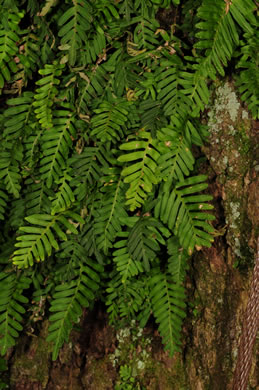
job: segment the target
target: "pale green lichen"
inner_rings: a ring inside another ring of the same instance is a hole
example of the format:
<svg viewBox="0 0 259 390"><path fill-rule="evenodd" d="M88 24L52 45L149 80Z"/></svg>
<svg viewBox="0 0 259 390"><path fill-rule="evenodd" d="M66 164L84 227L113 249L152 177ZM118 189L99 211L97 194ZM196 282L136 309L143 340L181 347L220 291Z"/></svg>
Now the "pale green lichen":
<svg viewBox="0 0 259 390"><path fill-rule="evenodd" d="M234 122L237 120L240 104L238 101L236 93L233 90L230 83L226 82L223 86L219 87L216 92L216 98L213 106L208 114L209 118L208 124L211 133L216 133L220 131L220 126L224 120L222 116L227 112L232 122ZM228 127L232 135L235 135L235 130L232 124ZM217 139L215 142L217 143Z"/></svg>
<svg viewBox="0 0 259 390"><path fill-rule="evenodd" d="M248 112L244 110L242 112L242 118L243 120L248 119Z"/></svg>
<svg viewBox="0 0 259 390"><path fill-rule="evenodd" d="M225 156L223 158L223 163L225 167L227 166L228 162L228 158L229 157Z"/></svg>
<svg viewBox="0 0 259 390"><path fill-rule="evenodd" d="M240 107L240 104L237 99L236 93L231 88L229 83L226 83L226 84L218 89L218 96L220 100L224 107L225 112L227 110L229 114L231 120L234 122L236 121L238 115L238 111Z"/></svg>
<svg viewBox="0 0 259 390"><path fill-rule="evenodd" d="M237 223L240 216L240 210L239 212L240 206L241 205L237 202L231 202L229 203L230 211L230 216L229 216L231 221L230 222L230 227L234 229L238 228Z"/></svg>
<svg viewBox="0 0 259 390"><path fill-rule="evenodd" d="M118 343L117 347L114 352L114 353L110 355L110 359L114 367L119 367L126 363L130 368L132 373L136 376L145 369L150 360L150 354L147 348L150 349L149 347L151 343L151 338L143 335L143 328L138 327L135 320L132 320L130 326L122 329L118 330L116 336Z"/></svg>

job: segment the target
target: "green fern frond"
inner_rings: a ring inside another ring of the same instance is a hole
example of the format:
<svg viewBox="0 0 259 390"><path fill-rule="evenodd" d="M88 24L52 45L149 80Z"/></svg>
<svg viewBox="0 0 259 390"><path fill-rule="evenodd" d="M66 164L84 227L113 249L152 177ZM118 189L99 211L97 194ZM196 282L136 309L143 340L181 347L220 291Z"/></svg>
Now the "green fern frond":
<svg viewBox="0 0 259 390"><path fill-rule="evenodd" d="M183 283L185 279L186 274L186 270L188 269L187 259L188 261L189 256L186 250L180 246L179 239L176 237L172 237L168 239L167 244L167 248L169 256L168 261L168 271L174 283L179 284Z"/></svg>
<svg viewBox="0 0 259 390"><path fill-rule="evenodd" d="M96 233L94 225L94 221L86 221L86 222L83 228L81 238L81 243L84 248L85 248L87 255L87 256L96 258L99 264L103 264L108 260L103 257L103 251L98 248L97 244L97 240L98 236Z"/></svg>
<svg viewBox="0 0 259 390"><path fill-rule="evenodd" d="M250 34L254 34L254 29L257 25L257 21L255 16L254 13L256 10L256 5L254 1L252 0L233 0L229 6L229 11L235 20L238 25L242 27L244 31Z"/></svg>
<svg viewBox="0 0 259 390"><path fill-rule="evenodd" d="M162 127L167 125L167 122L164 117L162 111L161 104L159 101L155 101L152 99L148 99L146 100L141 102L139 108L139 110L141 114L141 127L152 130L151 131L151 135L156 134L156 131Z"/></svg>
<svg viewBox="0 0 259 390"><path fill-rule="evenodd" d="M98 58L105 54L106 44L106 40L104 31L99 25L96 27L96 31L94 35L93 39L89 39L86 43L85 58L85 63L87 64L91 64L96 62Z"/></svg>
<svg viewBox="0 0 259 390"><path fill-rule="evenodd" d="M60 81L57 77L58 77L62 74L63 64L59 64L56 62L50 65L46 64L44 68L39 70L39 74L45 76L35 83L40 87L35 91L37 92L34 96L35 101L33 102L33 106L36 107L35 110L36 117L39 121L40 125L45 129L51 129L53 125L52 116L53 116L51 108L54 102L54 98L58 93L56 86L59 85Z"/></svg>
<svg viewBox="0 0 259 390"><path fill-rule="evenodd" d="M192 111L192 101L183 92L181 80L180 70L182 65L181 60L175 55L174 60L169 61L165 60L161 61L160 68L157 69L156 74L156 78L158 91L157 100L162 102L164 113L168 116L178 114L181 118L185 118L188 113Z"/></svg>
<svg viewBox="0 0 259 390"><path fill-rule="evenodd" d="M103 169L109 168L111 161L111 155L109 149L109 145L104 146L101 143L93 147L88 146L84 147L82 153L73 155L69 160L69 165L73 171L73 180L71 181L71 185L77 185L80 183L85 183L88 185L92 186L100 179Z"/></svg>
<svg viewBox="0 0 259 390"><path fill-rule="evenodd" d="M133 37L134 39L133 43L136 50L141 50L145 49L148 50L152 50L158 47L159 45L159 40L158 38L159 36L155 34L156 30L159 28L159 24L157 20L153 19L149 20L150 19L145 19L143 18L137 25L134 31Z"/></svg>
<svg viewBox="0 0 259 390"><path fill-rule="evenodd" d="M75 197L73 192L71 188L68 183L72 179L69 175L65 173L63 177L56 184L60 184L58 190L53 198L49 198L52 200L51 211L51 215L55 215L56 214L64 211L70 208L71 206L75 201Z"/></svg>
<svg viewBox="0 0 259 390"><path fill-rule="evenodd" d="M26 133L30 133L31 131L30 125L28 123L32 108L33 93L29 92L25 92L22 96L16 98L8 99L7 103L10 107L4 111L5 120L5 124L4 122L5 128L3 134L7 142L18 139L22 134L26 136Z"/></svg>
<svg viewBox="0 0 259 390"><path fill-rule="evenodd" d="M25 183L30 190L25 192L26 211L26 215L29 216L35 214L45 214L43 213L49 214L51 209L51 202L49 198L54 195L52 190L47 188L45 181L35 180L28 178Z"/></svg>
<svg viewBox="0 0 259 390"><path fill-rule="evenodd" d="M142 71L141 67L137 64L133 64L128 61L129 57L122 49L118 49L114 54L114 57L110 58L109 62L113 64L108 66L114 66L113 88L115 93L118 97L121 97L125 91L133 90L139 86L139 75Z"/></svg>
<svg viewBox="0 0 259 390"><path fill-rule="evenodd" d="M30 288L31 280L22 274L18 275L14 272L0 272L0 346L1 356L5 355L9 348L15 346L16 340L23 328L22 326L23 316L26 311L23 305L28 303L28 299L23 294L23 290Z"/></svg>
<svg viewBox="0 0 259 390"><path fill-rule="evenodd" d="M259 35L256 31L253 35L245 34L246 39L241 50L242 56L240 60L237 65L237 69L240 69L240 73L237 79L237 85L241 94L241 100L247 102L249 110L250 110L254 119L259 118L259 74L258 70L259 58L258 50L259 44Z"/></svg>
<svg viewBox="0 0 259 390"><path fill-rule="evenodd" d="M118 320L118 317L127 319L128 324L131 319L135 319L138 312L142 311L143 318L142 323L150 317L151 311L147 313L146 309L150 310L146 301L146 294L148 294L149 290L145 288L145 282L141 279L134 278L128 279L123 284L122 282L121 275L118 271L114 271L110 276L110 280L108 286L106 290L108 294L106 300L107 311L109 314L109 320L111 324L116 324Z"/></svg>
<svg viewBox="0 0 259 390"><path fill-rule="evenodd" d="M116 100L116 102L112 103L108 101L102 101L98 108L94 110L95 114L92 118L90 124L92 130L90 135L98 139L102 142L120 140L124 135L124 126L127 120L128 111L127 110L128 102L123 100L121 101Z"/></svg>
<svg viewBox="0 0 259 390"><path fill-rule="evenodd" d="M120 170L117 168L109 168L103 172L108 174L99 180L104 184L100 189L102 193L100 197L99 205L96 209L94 229L97 236L96 241L99 250L103 250L104 254L108 254L109 249L113 247L113 243L118 232L122 231L122 224L120 220L121 216L126 218L127 214L124 208L124 195L125 197L124 187L120 174Z"/></svg>
<svg viewBox="0 0 259 390"><path fill-rule="evenodd" d="M73 324L78 322L81 315L83 307L88 307L91 301L95 300L95 294L99 287L100 280L99 273L103 271L103 267L97 263L87 258L83 258L78 264L76 270L76 276L72 281L60 284L56 288L51 303L50 312L55 313L50 316L49 334L46 341L53 342L53 351L52 356L54 361L57 359L59 351L65 341L67 341L71 330L72 330Z"/></svg>
<svg viewBox="0 0 259 390"><path fill-rule="evenodd" d="M150 272L150 265L157 256L160 249L159 243L165 245L165 242L159 231L161 228L164 234L170 235L169 231L166 232L166 229L156 219L148 217L139 218L131 230L129 235L127 245L130 256L136 261L141 263L146 272Z"/></svg>
<svg viewBox="0 0 259 390"><path fill-rule="evenodd" d="M20 47L22 47L22 49L18 56L20 64L24 67L22 69L22 74L24 82L24 84L27 84L27 78L31 79L33 76L33 71L34 73L37 69L37 65L39 64L39 55L38 51L39 47L39 42L40 38L31 32L30 34L23 35L20 40Z"/></svg>
<svg viewBox="0 0 259 390"><path fill-rule="evenodd" d="M209 195L196 195L201 191L207 188L207 183L203 182L208 178L204 175L190 177L182 182L176 184L173 189L167 182L164 187L164 192L161 191L155 210L155 217L161 219L163 223L167 224L170 230L173 229L174 233L178 236L181 245L191 254L195 246L200 247L205 246L210 247L213 240L211 233L215 230L207 221L215 219L214 216L203 211L213 209L213 205L205 203L213 198Z"/></svg>
<svg viewBox="0 0 259 390"><path fill-rule="evenodd" d="M4 190L3 186L1 186L0 189L0 220L4 220L4 216L6 205L7 207L7 202L6 202L8 199L8 197Z"/></svg>
<svg viewBox="0 0 259 390"><path fill-rule="evenodd" d="M15 58L18 52L18 48L16 44L19 40L19 35L20 31L18 26L20 22L24 15L23 12L14 13L11 11L6 9L4 13L6 18L0 24L0 89L4 87L5 81L10 81L13 73L14 75L18 70Z"/></svg>
<svg viewBox="0 0 259 390"><path fill-rule="evenodd" d="M238 44L238 35L235 24L231 15L226 9L227 4L223 2L213 2L209 0L204 0L196 15L203 21L198 23L196 26L200 31L195 35L200 40L193 46L197 49L207 50L205 52L206 59L203 67L205 72L207 70L207 74L214 80L218 71L220 75L224 76L224 66L226 66L232 55L234 47Z"/></svg>
<svg viewBox="0 0 259 390"><path fill-rule="evenodd" d="M77 58L77 53L87 40L87 32L90 28L92 21L92 8L88 1L84 0L79 1L81 2L74 1L71 7L67 9L59 19L58 22L59 30L58 35L60 38L60 44L59 49L62 51L69 52L66 59L63 58L63 62L68 61L71 66L75 66L78 56Z"/></svg>
<svg viewBox="0 0 259 390"><path fill-rule="evenodd" d="M188 109L192 117L198 117L200 112L200 111L204 111L205 106L209 103L209 97L210 95L207 83L207 78L208 72L210 68L201 61L197 61L197 62L193 59L190 61L195 63L189 65L190 71L180 71L180 78L179 82L182 86L181 93L187 98L191 101L191 107Z"/></svg>
<svg viewBox="0 0 259 390"><path fill-rule="evenodd" d="M104 95L105 90L107 86L107 82L109 78L109 76L105 66L99 65L98 68L94 67L89 71L82 71L78 73L79 92L78 111L82 119L84 119L84 115L87 115L89 110L89 104L91 104L93 100Z"/></svg>
<svg viewBox="0 0 259 390"><path fill-rule="evenodd" d="M45 131L42 137L42 143L43 157L41 160L41 164L40 171L42 180L45 180L48 188L52 186L54 180L58 180L66 166L66 161L68 157L69 150L72 146L72 141L71 137L75 137L76 132L74 126L74 119L73 114L70 110L62 109L53 112L53 127L47 131Z"/></svg>
<svg viewBox="0 0 259 390"><path fill-rule="evenodd" d="M121 275L121 281L123 284L130 278L139 274L144 271L142 264L139 260L135 260L129 252L128 246L128 242L129 232L122 232L118 233L118 237L124 238L114 244L114 248L117 248L113 253L113 259L116 265L117 270Z"/></svg>
<svg viewBox="0 0 259 390"><path fill-rule="evenodd" d="M163 344L165 345L165 349L168 350L171 356L173 355L175 351L180 351L181 341L181 334L182 322L186 315L185 312L185 295L184 288L179 284L174 283L169 275L163 274L158 268L155 274L150 281L150 292L152 308L156 321L159 325L158 329L161 336Z"/></svg>
<svg viewBox="0 0 259 390"><path fill-rule="evenodd" d="M66 241L68 232L71 232L78 235L78 232L74 225L69 219L70 218L79 223L84 223L83 219L78 215L72 212L66 212L54 216L43 214L35 214L27 217L24 219L32 225L20 227L20 232L27 233L16 238L18 242L14 245L20 249L14 251L13 258L13 264L17 265L20 268L26 268L33 265L36 262L44 261L47 257L51 255L53 248L57 250L60 248L55 237L56 236L63 241ZM68 229L67 233L63 231Z"/></svg>
<svg viewBox="0 0 259 390"><path fill-rule="evenodd" d="M159 150L161 154L158 160L158 163L161 176L166 181L168 177L172 177L177 180L181 181L184 180L184 176L188 176L193 169L195 161L193 157L192 153L190 149L190 145L183 136L179 134L171 124L165 128L162 128L158 133L158 138L161 142L159 145Z"/></svg>
<svg viewBox="0 0 259 390"><path fill-rule="evenodd" d="M148 195L152 190L153 184L158 184L158 179L156 175L157 169L157 161L159 157L159 153L157 150L157 143L147 131L140 130L137 139L125 143L120 146L120 149L131 152L123 155L119 156L118 161L130 164L122 170L122 176L125 176L124 182L130 184L130 186L126 193L127 200L125 204L130 206L130 210L134 211L137 207L141 207Z"/></svg>
<svg viewBox="0 0 259 390"><path fill-rule="evenodd" d="M12 150L11 152L7 151L1 151L0 154L0 179L2 179L8 193L12 194L15 198L19 198L19 194L21 189L20 181L21 183L21 177L19 167L20 154L16 153L15 157ZM19 159L17 162L17 158Z"/></svg>
<svg viewBox="0 0 259 390"><path fill-rule="evenodd" d="M251 34L253 29L250 23L256 24L253 12L255 9L255 3L251 0L235 0L230 3L226 2L214 2L210 0L204 0L201 6L198 10L197 16L204 21L197 23L196 27L201 30L195 36L200 39L194 46L197 49L205 50L205 60L203 60L200 75L201 77L201 73L208 74L214 81L217 71L220 75L224 76L225 73L224 68L232 56L235 46L239 44L239 35L237 29L236 23L240 26L247 32Z"/></svg>
<svg viewBox="0 0 259 390"><path fill-rule="evenodd" d="M104 24L106 24L108 21L108 24L112 23L114 19L116 20L117 18L117 21L120 17L117 10L116 3L113 4L113 3L108 0L98 0L94 5L96 12L103 23ZM102 21L102 17L103 15L103 19Z"/></svg>
<svg viewBox="0 0 259 390"><path fill-rule="evenodd" d="M8 216L8 221L6 222L6 226L7 228L10 227L16 231L20 228L19 227L23 225L24 221L25 213L25 200L22 198L18 199L15 199L12 203L12 207Z"/></svg>

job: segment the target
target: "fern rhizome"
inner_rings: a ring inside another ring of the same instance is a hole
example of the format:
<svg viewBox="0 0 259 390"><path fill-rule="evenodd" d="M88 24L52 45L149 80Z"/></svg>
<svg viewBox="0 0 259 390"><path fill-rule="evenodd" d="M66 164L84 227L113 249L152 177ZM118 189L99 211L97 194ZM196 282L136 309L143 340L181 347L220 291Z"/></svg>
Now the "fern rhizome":
<svg viewBox="0 0 259 390"><path fill-rule="evenodd" d="M0 229L0 348L3 355L12 347L27 321L49 316L48 340L53 345L53 359L57 358L60 349L81 316L83 308L92 307L96 299L105 301L111 322L136 319L143 328L152 314L156 319L165 348L172 354L181 347L181 328L186 309L184 282L189 258L195 249L211 245L213 237L211 196L203 192L207 187L206 176L199 174L192 151L194 146L201 147L209 132L200 119L206 107L216 79L223 78L230 59L241 96L254 118L258 116L258 86L255 3L251 0L52 0L0 0L0 218L2 222ZM171 19L165 23L162 19L170 10Z"/></svg>

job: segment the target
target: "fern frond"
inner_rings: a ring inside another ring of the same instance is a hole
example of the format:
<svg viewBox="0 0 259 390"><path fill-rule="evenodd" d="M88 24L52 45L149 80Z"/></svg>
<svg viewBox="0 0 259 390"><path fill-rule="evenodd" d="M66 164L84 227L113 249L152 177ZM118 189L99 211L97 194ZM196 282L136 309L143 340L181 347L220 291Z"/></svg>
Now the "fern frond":
<svg viewBox="0 0 259 390"><path fill-rule="evenodd" d="M166 119L165 119L162 111L161 104L159 101L155 101L152 99L148 99L146 100L141 102L139 107L139 111L141 115L141 127L152 130L151 131L151 135L156 134L156 131L162 127L167 125L167 123Z"/></svg>
<svg viewBox="0 0 259 390"><path fill-rule="evenodd" d="M124 182L130 184L130 186L126 193L127 200L125 204L130 206L130 210L134 211L137 207L141 207L148 195L152 190L153 184L158 184L158 178L156 177L157 165L157 161L159 157L159 153L156 148L157 144L156 140L152 139L151 135L146 131L140 130L138 134L138 138L133 141L126 142L120 146L120 150L125 150L130 152L123 155L119 156L118 161L131 164L126 167L122 170L122 176L125 176Z"/></svg>
<svg viewBox="0 0 259 390"><path fill-rule="evenodd" d="M209 91L207 83L207 77L209 70L209 65L207 68L207 63L200 61L200 60L196 62L195 60L191 59L192 63L194 60L194 64L190 64L189 71L180 71L180 78L179 82L183 87L181 91L182 94L191 101L191 107L188 109L192 117L198 117L200 112L200 111L204 111L205 106L209 103ZM210 77L214 77L215 80L214 75Z"/></svg>
<svg viewBox="0 0 259 390"><path fill-rule="evenodd" d="M49 198L54 195L52 190L47 188L46 183L43 181L32 180L31 178L28 178L25 183L28 187L30 191L26 191L25 195L26 211L27 216L35 214L45 214L43 213L49 214L51 207L51 202Z"/></svg>
<svg viewBox="0 0 259 390"><path fill-rule="evenodd" d="M131 319L135 319L137 313L141 310L143 310L143 322L145 314L145 319L150 316L151 312L145 313L148 306L145 302L146 296L149 292L143 280L135 278L127 279L124 284L122 281L121 275L118 271L114 271L110 276L110 280L108 286L106 290L108 294L105 303L107 307L108 305L107 311L109 314L109 320L111 324L116 324L119 317L127 319L128 324Z"/></svg>
<svg viewBox="0 0 259 390"><path fill-rule="evenodd" d="M52 200L51 211L51 215L54 215L61 212L66 210L71 207L71 206L75 201L74 193L73 192L68 183L72 179L69 175L65 173L63 177L56 184L60 184L57 192L53 198L50 200Z"/></svg>
<svg viewBox="0 0 259 390"><path fill-rule="evenodd" d="M74 120L73 113L70 111L65 109L61 110L62 109L54 111L53 116L53 127L44 133L42 137L42 148L44 157L41 160L41 166L40 168L41 178L46 181L47 186L49 189L52 185L54 180L58 180L66 166L66 160L68 157L69 150L72 146L72 141L71 136L75 137L76 132L74 126Z"/></svg>
<svg viewBox="0 0 259 390"><path fill-rule="evenodd" d="M100 179L103 185L100 189L102 193L100 197L99 205L96 209L94 229L97 236L96 241L97 247L107 255L110 248L112 248L116 236L122 229L122 224L120 220L121 216L126 218L127 214L124 208L124 194L125 196L124 187L120 174L120 170L117 168L109 168L103 172L108 174Z"/></svg>
<svg viewBox="0 0 259 390"><path fill-rule="evenodd" d="M22 48L18 55L19 61L22 66L22 70L20 72L22 76L23 82L26 86L28 80L26 79L30 79L33 77L33 73L37 70L39 63L39 53L38 53L40 41L39 37L32 33L27 34L22 36L20 40L20 48ZM19 68L20 70L20 65Z"/></svg>
<svg viewBox="0 0 259 390"><path fill-rule="evenodd" d="M14 245L20 249L14 251L13 258L13 263L19 267L17 268L26 268L33 265L35 261L37 262L44 261L47 257L51 255L53 248L58 250L59 246L55 236L59 237L63 241L67 241L67 231L65 234L64 230L67 230L75 234L79 234L73 223L69 221L69 217L79 223L84 223L83 219L77 214L67 211L66 213L62 213L54 216L43 214L35 214L27 217L24 219L32 225L20 227L20 232L27 233L16 238L18 242Z"/></svg>
<svg viewBox="0 0 259 390"><path fill-rule="evenodd" d="M54 102L54 99L58 92L56 86L61 82L58 78L62 73L62 69L64 68L64 64L59 64L56 62L49 65L46 64L44 68L39 70L39 74L45 76L35 83L40 87L35 91L37 92L34 96L35 101L33 102L33 106L36 107L35 110L36 117L39 121L40 125L45 129L51 129L53 125L52 116L53 116L51 108Z"/></svg>
<svg viewBox="0 0 259 390"><path fill-rule="evenodd" d="M241 100L247 102L249 110L250 110L254 119L259 118L259 74L258 70L259 56L258 52L259 42L259 36L258 32L254 32L253 35L245 34L246 39L241 50L242 56L240 60L237 65L237 69L240 69L240 73L237 79L237 85L241 94Z"/></svg>
<svg viewBox="0 0 259 390"><path fill-rule="evenodd" d="M32 281L23 274L18 275L14 272L0 272L0 346L1 356L5 355L9 348L15 346L16 340L23 328L21 322L22 324L23 319L22 315L24 315L26 311L23 305L28 303L28 299L23 294L23 290L28 289Z"/></svg>
<svg viewBox="0 0 259 390"><path fill-rule="evenodd" d="M92 186L100 180L102 170L110 167L111 159L111 155L109 149L109 145L104 146L101 143L93 147L85 146L81 154L74 154L69 160L69 165L73 171L73 178L70 185L78 185L78 183L85 183L88 185Z"/></svg>
<svg viewBox="0 0 259 390"><path fill-rule="evenodd" d="M96 2L95 2L94 6L98 15L98 16L101 20L103 15L103 24L106 24L108 21L108 25L109 24L113 22L113 19L118 20L120 17L117 10L116 3L113 4L113 3L108 0L100 0Z"/></svg>
<svg viewBox="0 0 259 390"><path fill-rule="evenodd" d="M233 50L239 42L239 35L237 29L236 23L240 26L247 32L251 34L254 31L250 23L255 24L255 19L252 12L255 10L255 3L251 0L245 0L245 5L243 0L234 0L230 3L226 2L214 2L211 0L204 0L201 6L198 10L197 16L203 20L196 25L201 31L196 34L196 37L200 39L194 46L197 49L205 49L205 59L202 63L202 69L200 73L207 73L214 81L217 71L220 75L224 76L225 73L224 68L232 56Z"/></svg>
<svg viewBox="0 0 259 390"><path fill-rule="evenodd" d="M134 31L134 36L133 34L134 40L134 47L135 45L137 50L142 50L144 49L149 50L153 50L153 49L158 47L159 46L159 42L158 35L155 34L156 30L159 28L159 24L157 20L153 19L147 19L143 18L137 25Z"/></svg>
<svg viewBox="0 0 259 390"><path fill-rule="evenodd" d="M158 160L158 163L161 176L166 181L168 177L172 177L177 180L181 181L184 180L184 176L188 176L192 170L194 165L195 160L194 159L190 149L190 144L186 141L185 137L179 134L171 124L165 128L163 128L157 133L158 138L161 142L158 147L161 154Z"/></svg>
<svg viewBox="0 0 259 390"><path fill-rule="evenodd" d="M137 64L133 64L128 61L129 57L120 48L114 53L114 57L109 59L108 63L112 63L113 64L108 66L113 66L114 68L113 88L115 93L118 97L121 97L125 91L134 90L138 87L139 75L142 71L141 67Z"/></svg>
<svg viewBox="0 0 259 390"><path fill-rule="evenodd" d="M84 119L84 115L88 114L89 106L93 100L104 95L105 90L107 86L107 82L109 78L109 76L105 66L99 65L98 68L94 67L89 71L83 71L78 73L79 92L78 111L82 119Z"/></svg>
<svg viewBox="0 0 259 390"><path fill-rule="evenodd" d="M1 184L0 189L0 220L4 220L4 216L6 205L7 207L7 202L6 202L8 199L8 197L4 190L3 186Z"/></svg>
<svg viewBox="0 0 259 390"><path fill-rule="evenodd" d="M107 261L107 260L103 255L103 251L98 249L97 243L97 239L98 237L95 230L94 225L94 221L91 221L87 220L83 228L81 238L81 243L84 248L85 248L87 255L88 256L95 257L99 264L104 264L105 260Z"/></svg>
<svg viewBox="0 0 259 390"><path fill-rule="evenodd" d="M142 264L139 260L135 260L129 252L128 246L128 242L129 232L122 232L118 233L118 237L124 238L114 244L114 248L116 249L113 253L113 259L116 265L117 270L121 273L121 281L123 284L130 278L135 276L144 271Z"/></svg>
<svg viewBox="0 0 259 390"><path fill-rule="evenodd" d="M127 245L129 253L135 261L137 261L141 263L146 272L150 272L150 264L157 256L160 249L158 242L164 245L165 242L159 231L162 227L163 233L167 233L166 230L158 221L153 218L147 217L139 218L131 230L129 235Z"/></svg>
<svg viewBox="0 0 259 390"><path fill-rule="evenodd" d="M28 123L32 107L33 93L29 92L25 92L22 96L16 98L8 99L7 104L12 107L7 108L4 113L5 119L5 124L4 122L5 128L3 134L4 137L7 142L18 139L22 135L26 135L26 133L30 133L31 131L30 125Z"/></svg>
<svg viewBox="0 0 259 390"><path fill-rule="evenodd" d="M43 132L44 134L44 129L40 129L38 124L35 119L34 124L30 123L29 127L33 129L32 130L30 135L24 139L24 166L28 168L30 170L36 167L37 164L40 158L40 143Z"/></svg>
<svg viewBox="0 0 259 390"><path fill-rule="evenodd" d="M188 113L192 111L192 102L190 98L184 95L182 88L180 71L182 64L176 55L174 61L162 60L160 66L156 72L156 78L158 91L157 100L162 102L164 113L167 116L178 114L180 118L185 118Z"/></svg>
<svg viewBox="0 0 259 390"><path fill-rule="evenodd" d="M87 64L91 64L96 62L98 58L105 54L106 44L106 40L104 30L98 25L95 32L93 39L89 39L86 43L85 57L85 61L83 61Z"/></svg>
<svg viewBox="0 0 259 390"><path fill-rule="evenodd" d="M254 34L254 27L257 26L257 22L254 13L256 10L256 5L254 1L252 0L233 0L229 6L229 11L235 20L238 25L242 27L244 31L250 34Z"/></svg>
<svg viewBox="0 0 259 390"><path fill-rule="evenodd" d="M158 268L155 274L150 281L150 292L152 308L156 321L159 325L158 329L160 334L162 337L162 341L165 346L165 349L169 351L170 355L173 355L175 351L180 351L181 341L181 332L182 322L186 315L185 312L185 295L184 288L179 284L173 283L172 279L169 275L163 274Z"/></svg>
<svg viewBox="0 0 259 390"><path fill-rule="evenodd" d="M21 226L22 226L24 222L25 212L25 200L22 198L18 199L15 199L12 203L12 207L8 216L8 221L6 221L6 226L7 228L10 227L15 230L16 230Z"/></svg>
<svg viewBox="0 0 259 390"><path fill-rule="evenodd" d="M88 1L84 0L79 1L81 2L74 1L71 7L67 9L59 19L58 22L59 30L58 35L60 38L60 44L59 49L62 51L67 51L68 55L66 60L63 59L63 62L68 61L71 66L75 65L77 61L77 53L87 40L87 32L90 28L92 20L92 8Z"/></svg>
<svg viewBox="0 0 259 390"><path fill-rule="evenodd" d="M165 191L160 193L157 204L155 208L155 217L161 219L163 223L167 224L170 230L173 229L174 233L178 236L181 245L191 254L195 246L200 247L205 246L210 247L213 240L213 238L211 234L214 230L212 226L206 221L215 219L214 216L202 211L213 209L213 206L205 202L209 201L213 198L208 195L195 195L209 186L204 181L208 178L204 175L190 177L182 182L176 184L174 188L172 188L166 183Z"/></svg>
<svg viewBox="0 0 259 390"><path fill-rule="evenodd" d="M20 180L21 182L21 177L19 167L19 161L16 161L18 157L20 161L20 157L18 153L14 156L12 150L11 152L7 151L1 151L0 156L0 179L2 179L7 191L11 194L16 198L19 198L19 193L21 189Z"/></svg>
<svg viewBox="0 0 259 390"><path fill-rule="evenodd" d="M19 28L18 26L23 16L23 13L14 13L10 10L5 10L5 17L6 19L3 26L0 23L0 89L4 87L5 81L10 81L13 73L14 75L18 70L17 65L15 61L15 57L18 52L18 48L16 44L19 40Z"/></svg>
<svg viewBox="0 0 259 390"><path fill-rule="evenodd" d="M168 262L168 271L174 283L179 284L183 283L185 279L186 274L186 270L188 269L187 259L188 261L189 256L186 250L180 246L179 239L176 237L172 237L168 239L167 244L167 250L169 255Z"/></svg>
<svg viewBox="0 0 259 390"><path fill-rule="evenodd" d="M92 130L90 135L98 139L102 142L119 140L124 137L124 133L123 128L127 120L128 111L127 110L128 103L123 100L119 101L118 102L118 98L114 104L108 101L102 101L98 108L94 110L95 114L92 118L90 124Z"/></svg>
<svg viewBox="0 0 259 390"><path fill-rule="evenodd" d="M72 281L60 284L56 288L51 303L50 312L54 313L49 318L51 323L48 330L49 334L46 341L53 342L53 351L52 356L54 361L57 359L59 351L65 341L68 341L69 335L74 323L77 323L82 313L82 308L89 306L90 302L94 300L97 289L98 291L100 280L99 273L103 271L103 267L99 264L87 258L83 258L78 263L76 269L76 276Z"/></svg>

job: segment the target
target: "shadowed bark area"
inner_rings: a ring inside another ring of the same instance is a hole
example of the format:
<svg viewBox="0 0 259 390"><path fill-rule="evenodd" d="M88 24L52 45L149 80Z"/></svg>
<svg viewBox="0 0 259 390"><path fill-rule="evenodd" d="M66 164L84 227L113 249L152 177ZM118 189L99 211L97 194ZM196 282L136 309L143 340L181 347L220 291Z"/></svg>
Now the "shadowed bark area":
<svg viewBox="0 0 259 390"><path fill-rule="evenodd" d="M193 256L188 275L187 288L190 305L183 331L183 352L171 358L164 352L159 335L152 324L143 331L134 323L125 329L117 330L109 326L103 307L95 308L93 312L85 312L80 324L81 330L73 332L69 342L62 348L57 362L51 362L50 346L45 341L47 322L43 322L38 337L25 335L9 357L10 373L10 388L16 390L28 389L67 390L95 390L124 389L123 384L133 385L132 389L165 390L230 390L238 352L238 344L245 312L249 296L258 232L259 217L256 201L258 197L258 184L257 177L259 166L256 162L256 145L258 145L258 135L255 122L251 120L249 114L241 105L232 82L227 81L215 90L215 95L208 112L210 135L207 145L202 148L209 162L201 166L201 171L209 174L210 184L209 191L214 197L217 233L212 248L200 250ZM259 372L258 339L254 348L249 383L249 390L258 390ZM122 374L121 367L125 367L129 370L131 383Z"/></svg>

